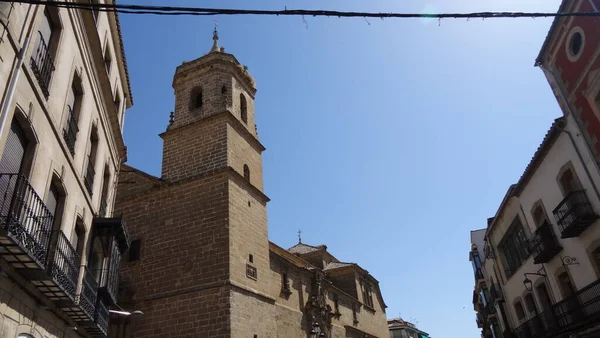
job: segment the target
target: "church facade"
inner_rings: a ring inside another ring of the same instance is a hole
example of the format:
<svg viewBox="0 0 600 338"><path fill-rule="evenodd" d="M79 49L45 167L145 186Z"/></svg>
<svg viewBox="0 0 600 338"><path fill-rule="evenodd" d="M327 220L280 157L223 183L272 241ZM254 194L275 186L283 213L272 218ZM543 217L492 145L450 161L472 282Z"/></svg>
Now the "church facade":
<svg viewBox="0 0 600 338"><path fill-rule="evenodd" d="M177 67L174 78L175 108L166 131L160 135L164 139L162 177L155 177L126 165L120 172L115 212L125 214L132 244L122 261L119 304L127 310L141 310L145 316L111 318L110 337L255 337L380 337L389 337L384 301L376 279L357 264L341 262L330 253L325 245L312 246L301 242L287 250L268 240L266 204L270 201L263 191L262 154L265 148L260 142L256 131L254 101L256 90L253 78L234 56L218 46L218 36L215 30L213 47L206 55Z"/></svg>

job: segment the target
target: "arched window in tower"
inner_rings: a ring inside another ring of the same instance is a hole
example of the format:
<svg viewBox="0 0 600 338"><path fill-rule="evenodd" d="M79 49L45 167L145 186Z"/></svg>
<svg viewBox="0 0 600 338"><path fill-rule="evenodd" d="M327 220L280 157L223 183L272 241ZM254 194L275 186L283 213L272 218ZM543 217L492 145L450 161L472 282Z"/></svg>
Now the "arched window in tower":
<svg viewBox="0 0 600 338"><path fill-rule="evenodd" d="M240 94L240 104L241 114L241 118L244 123L247 123L247 103L244 95L242 94Z"/></svg>
<svg viewBox="0 0 600 338"><path fill-rule="evenodd" d="M223 85L221 89L221 94L225 94L227 93L227 89L225 85Z"/></svg>
<svg viewBox="0 0 600 338"><path fill-rule="evenodd" d="M190 97L190 109L192 110L201 108L203 104L203 92L201 87L197 87L192 90Z"/></svg>
<svg viewBox="0 0 600 338"><path fill-rule="evenodd" d="M248 181L250 181L250 171L248 165L244 164L243 171L244 178Z"/></svg>

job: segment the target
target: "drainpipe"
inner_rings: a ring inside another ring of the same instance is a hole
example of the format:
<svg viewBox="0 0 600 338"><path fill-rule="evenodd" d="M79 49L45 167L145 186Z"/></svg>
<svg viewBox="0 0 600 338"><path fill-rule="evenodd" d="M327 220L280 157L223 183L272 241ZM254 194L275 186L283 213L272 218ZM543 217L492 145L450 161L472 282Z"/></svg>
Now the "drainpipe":
<svg viewBox="0 0 600 338"><path fill-rule="evenodd" d="M559 95L559 99L563 102L568 114L573 115L576 127L581 133L582 129L574 113L572 108L567 99L567 95L565 94L563 89L560 85L554 72L549 68L542 64L540 64L540 68L548 75L552 78L552 80L556 85L557 90ZM600 174L600 168L598 162L595 158L594 154L591 147L587 141L584 142L586 150L592 159L595 168ZM594 182L591 178L588 168L587 168L584 163L584 167L588 176L590 179L595 192L597 197L600 199L600 195L596 186ZM582 157L577 146L573 143L580 160L583 162ZM571 134L567 132L570 137L572 142L575 142Z"/></svg>
<svg viewBox="0 0 600 338"><path fill-rule="evenodd" d="M3 135L7 120L7 119L14 96L14 95L22 69L26 53L30 43L33 26L33 19L27 31L24 43L19 53L17 64L12 73L7 86L8 89L0 111L0 135ZM32 5L29 6L21 32L20 40L22 37L24 30L30 15ZM36 5L34 16L35 17L40 5Z"/></svg>

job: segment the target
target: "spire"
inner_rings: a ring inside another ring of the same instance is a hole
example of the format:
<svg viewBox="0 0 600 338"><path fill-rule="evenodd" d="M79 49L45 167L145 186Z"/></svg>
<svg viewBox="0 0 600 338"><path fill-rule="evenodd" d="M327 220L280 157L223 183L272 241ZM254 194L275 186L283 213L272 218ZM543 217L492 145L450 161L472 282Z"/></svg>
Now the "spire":
<svg viewBox="0 0 600 338"><path fill-rule="evenodd" d="M214 52L219 52L220 50L219 46L218 45L218 34L217 27L217 23L215 20L215 25L213 33L213 45L210 51L211 53Z"/></svg>
<svg viewBox="0 0 600 338"><path fill-rule="evenodd" d="M298 244L302 244L301 235L301 230L298 230Z"/></svg>

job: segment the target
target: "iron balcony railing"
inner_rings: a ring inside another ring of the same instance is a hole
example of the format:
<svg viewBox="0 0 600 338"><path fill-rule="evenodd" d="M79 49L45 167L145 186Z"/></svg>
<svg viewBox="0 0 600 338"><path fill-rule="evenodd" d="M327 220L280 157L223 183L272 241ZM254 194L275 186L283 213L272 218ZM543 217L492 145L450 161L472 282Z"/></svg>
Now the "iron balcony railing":
<svg viewBox="0 0 600 338"><path fill-rule="evenodd" d="M50 49L41 32L38 31L38 43L31 57L31 67L35 76L46 99L49 97L49 85L52 74L54 70L54 66Z"/></svg>
<svg viewBox="0 0 600 338"><path fill-rule="evenodd" d="M476 268L474 272L475 280L476 281L483 279L484 279L484 277L481 269L480 268Z"/></svg>
<svg viewBox="0 0 600 338"><path fill-rule="evenodd" d="M119 273L121 254L118 247L117 243L113 241L111 248L111 252L107 269L102 270L101 276L101 280L99 284L99 291L108 296L109 297L108 301L112 304L116 303L117 299L118 288L119 278Z"/></svg>
<svg viewBox="0 0 600 338"><path fill-rule="evenodd" d="M53 257L50 269L50 275L55 282L72 300L76 299L77 284L80 270L80 258L75 249L71 244L63 232L59 230L53 232L53 243L55 243L55 249L53 253Z"/></svg>
<svg viewBox="0 0 600 338"><path fill-rule="evenodd" d="M108 325L109 311L107 307L104 303L103 301L98 301L97 305L96 312L95 322L97 327L104 336L106 336L108 331Z"/></svg>
<svg viewBox="0 0 600 338"><path fill-rule="evenodd" d="M580 190L569 193L554 210L553 213L557 222L562 238L578 237L598 216L594 211L590 203L585 190Z"/></svg>
<svg viewBox="0 0 600 338"><path fill-rule="evenodd" d="M549 336L555 336L577 329L585 328L598 322L600 318L600 280L591 284L580 290L574 295L563 300L555 304L549 309L530 319L515 329L514 333L517 338L539 338Z"/></svg>
<svg viewBox="0 0 600 338"><path fill-rule="evenodd" d="M92 159L90 155L88 155L88 163L86 173L84 180L84 183L87 190L91 197L93 194L93 185L95 173L94 165Z"/></svg>
<svg viewBox="0 0 600 338"><path fill-rule="evenodd" d="M501 301L503 299L502 292L502 291L499 285L495 283L493 283L490 288L490 302L491 304L495 304L497 301Z"/></svg>
<svg viewBox="0 0 600 338"><path fill-rule="evenodd" d="M550 223L544 222L541 226L536 229L530 240L530 246L534 259L534 264L540 264L548 262L562 250L562 248L557 239Z"/></svg>
<svg viewBox="0 0 600 338"><path fill-rule="evenodd" d="M77 134L79 130L78 127L78 121L71 108L69 108L69 119L67 122L66 128L63 131L63 136L71 155L75 155L75 146Z"/></svg>
<svg viewBox="0 0 600 338"><path fill-rule="evenodd" d="M84 311L89 321L94 320L95 316L95 309L97 297L98 285L93 275L87 267L83 267L84 269L84 274L82 282L82 286L80 292L78 296L78 304L80 308Z"/></svg>
<svg viewBox="0 0 600 338"><path fill-rule="evenodd" d="M24 176L17 174L0 174L0 226L6 235L19 247L21 251L26 253L29 259L34 262L41 268L45 268L53 220L53 215ZM29 267L22 259L17 257L25 267Z"/></svg>

